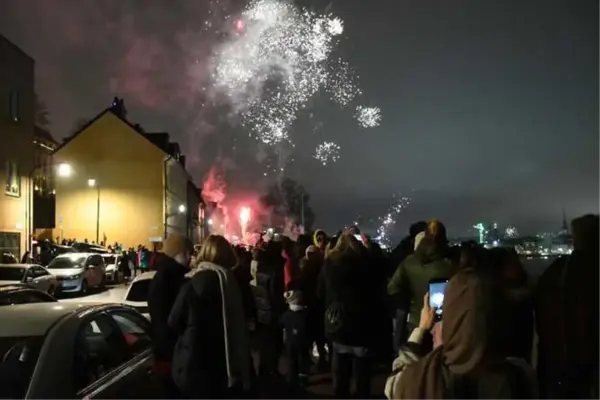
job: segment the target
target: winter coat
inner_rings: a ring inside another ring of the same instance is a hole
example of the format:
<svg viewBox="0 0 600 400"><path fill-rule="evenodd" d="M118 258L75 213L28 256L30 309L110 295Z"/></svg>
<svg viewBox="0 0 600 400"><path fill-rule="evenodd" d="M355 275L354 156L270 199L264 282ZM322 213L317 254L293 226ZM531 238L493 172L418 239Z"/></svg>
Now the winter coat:
<svg viewBox="0 0 600 400"><path fill-rule="evenodd" d="M451 262L446 253L447 248L435 245L425 237L416 252L408 256L397 268L388 284L387 289L389 295L393 296L397 296L399 309L408 310L410 314L409 321L413 328L418 325L424 295L429 289L429 282L434 279L448 279L453 275L454 269Z"/></svg>
<svg viewBox="0 0 600 400"><path fill-rule="evenodd" d="M186 280L185 275L189 269L178 263L172 258L160 253L157 257L157 271L150 284L148 296L148 304L151 321L152 345L155 359L159 361L172 361L173 351L177 338L176 333L168 327L168 321L170 313L179 292Z"/></svg>
<svg viewBox="0 0 600 400"><path fill-rule="evenodd" d="M376 276L369 269L369 257L366 250L361 253L346 253L332 252L326 257L321 271L322 275L318 296L324 300L325 310L337 306L333 303L340 304L343 311L341 328L335 333L327 333L328 340L344 345L362 347L372 347L375 334L374 322L376 317L373 311L377 304Z"/></svg>

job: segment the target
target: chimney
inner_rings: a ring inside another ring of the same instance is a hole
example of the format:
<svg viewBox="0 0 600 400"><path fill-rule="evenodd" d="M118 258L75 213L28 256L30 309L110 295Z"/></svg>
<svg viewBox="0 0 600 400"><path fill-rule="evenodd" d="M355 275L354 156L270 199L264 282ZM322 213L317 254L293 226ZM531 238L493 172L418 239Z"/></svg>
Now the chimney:
<svg viewBox="0 0 600 400"><path fill-rule="evenodd" d="M111 106L111 108L114 114L124 119L126 119L127 113L127 111L124 105L124 100L117 97L114 97Z"/></svg>
<svg viewBox="0 0 600 400"><path fill-rule="evenodd" d="M179 160L180 164L183 166L184 170L186 166L186 157L184 155L180 155Z"/></svg>

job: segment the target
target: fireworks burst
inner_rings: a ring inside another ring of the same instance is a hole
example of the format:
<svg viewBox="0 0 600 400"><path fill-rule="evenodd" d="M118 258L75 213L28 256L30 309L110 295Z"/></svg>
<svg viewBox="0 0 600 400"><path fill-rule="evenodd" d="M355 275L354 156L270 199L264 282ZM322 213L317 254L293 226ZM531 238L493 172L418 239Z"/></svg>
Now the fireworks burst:
<svg viewBox="0 0 600 400"><path fill-rule="evenodd" d="M331 163L336 162L339 158L339 153L340 147L336 143L332 142L325 142L317 146L314 158L321 162L324 166L331 162Z"/></svg>
<svg viewBox="0 0 600 400"><path fill-rule="evenodd" d="M514 238L518 236L518 232L516 227L512 226L510 226L505 229L505 236L508 238Z"/></svg>
<svg viewBox="0 0 600 400"><path fill-rule="evenodd" d="M333 100L344 107L361 94L351 68L343 60L331 60L331 54L337 44L336 37L343 33L343 21L331 15L322 15L275 0L254 0L246 8L239 19L234 24L234 31L229 39L216 49L211 64L211 77L214 88L225 96L242 118L242 124L250 129L254 137L264 144L273 145L290 141L288 131L302 109L306 107L310 99L321 89L329 91Z"/></svg>
<svg viewBox="0 0 600 400"><path fill-rule="evenodd" d="M356 114L355 116L360 126L364 128L371 128L376 127L380 125L381 117L381 110L377 107L365 107L359 105L356 109Z"/></svg>
<svg viewBox="0 0 600 400"><path fill-rule="evenodd" d="M381 224L377 231L377 235L375 238L375 240L389 247L390 245L390 240L389 238L390 230L395 226L397 217L410 203L411 199L407 197L400 197L399 199L395 199L395 203L388 211L385 215L380 218Z"/></svg>

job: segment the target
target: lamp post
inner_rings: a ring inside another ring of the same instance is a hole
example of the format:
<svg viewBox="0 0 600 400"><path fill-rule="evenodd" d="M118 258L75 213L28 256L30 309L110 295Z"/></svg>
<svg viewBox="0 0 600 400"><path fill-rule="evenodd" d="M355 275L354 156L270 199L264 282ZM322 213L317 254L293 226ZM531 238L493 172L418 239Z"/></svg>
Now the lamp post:
<svg viewBox="0 0 600 400"><path fill-rule="evenodd" d="M88 180L88 186L92 188L96 186L97 192L97 199L96 220L96 244L100 243L99 239L100 225L100 187L97 183L95 179L91 178L89 179Z"/></svg>

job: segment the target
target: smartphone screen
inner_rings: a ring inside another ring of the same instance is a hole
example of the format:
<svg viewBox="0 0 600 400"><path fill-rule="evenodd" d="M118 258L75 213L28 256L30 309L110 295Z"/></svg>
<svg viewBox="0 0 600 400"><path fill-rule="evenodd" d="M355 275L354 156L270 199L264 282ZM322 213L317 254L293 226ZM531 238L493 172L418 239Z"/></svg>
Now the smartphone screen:
<svg viewBox="0 0 600 400"><path fill-rule="evenodd" d="M429 282L429 302L431 307L436 309L436 316L439 321L442 317L443 309L444 295L446 284L447 286L448 280L433 280Z"/></svg>
<svg viewBox="0 0 600 400"><path fill-rule="evenodd" d="M362 236L358 234L355 234L354 236L358 241L362 243Z"/></svg>

